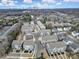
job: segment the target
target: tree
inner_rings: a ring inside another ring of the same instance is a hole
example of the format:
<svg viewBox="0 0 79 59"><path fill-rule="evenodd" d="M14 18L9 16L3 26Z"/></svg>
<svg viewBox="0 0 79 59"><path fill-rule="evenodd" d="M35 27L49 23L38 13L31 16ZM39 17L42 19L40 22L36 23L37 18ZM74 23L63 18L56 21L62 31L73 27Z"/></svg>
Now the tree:
<svg viewBox="0 0 79 59"><path fill-rule="evenodd" d="M15 39L17 35L17 32L14 32L10 33L11 36Z"/></svg>
<svg viewBox="0 0 79 59"><path fill-rule="evenodd" d="M47 25L46 24L46 29L52 29L52 24L51 23Z"/></svg>
<svg viewBox="0 0 79 59"><path fill-rule="evenodd" d="M4 24L3 23L3 20L0 20L0 25Z"/></svg>
<svg viewBox="0 0 79 59"><path fill-rule="evenodd" d="M33 19L31 19L31 15L28 13L27 13L23 16L23 20L27 22L29 22Z"/></svg>
<svg viewBox="0 0 79 59"><path fill-rule="evenodd" d="M71 31L78 31L79 33L79 23L78 23L74 26L72 26Z"/></svg>
<svg viewBox="0 0 79 59"><path fill-rule="evenodd" d="M47 19L47 17L44 17L44 19L43 23L46 23Z"/></svg>
<svg viewBox="0 0 79 59"><path fill-rule="evenodd" d="M39 57L34 59L46 59L44 58L43 57L43 56Z"/></svg>
<svg viewBox="0 0 79 59"><path fill-rule="evenodd" d="M13 19L13 24L17 23L19 21L17 19Z"/></svg>

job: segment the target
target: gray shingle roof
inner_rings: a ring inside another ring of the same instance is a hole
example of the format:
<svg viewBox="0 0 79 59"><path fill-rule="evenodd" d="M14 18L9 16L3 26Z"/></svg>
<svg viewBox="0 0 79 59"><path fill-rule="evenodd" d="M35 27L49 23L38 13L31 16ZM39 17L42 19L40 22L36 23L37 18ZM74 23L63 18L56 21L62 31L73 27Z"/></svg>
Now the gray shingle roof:
<svg viewBox="0 0 79 59"><path fill-rule="evenodd" d="M75 49L79 48L79 45L75 43L73 43L68 46L72 47L75 51Z"/></svg>
<svg viewBox="0 0 79 59"><path fill-rule="evenodd" d="M20 40L14 40L12 43L12 45L21 45L23 42Z"/></svg>
<svg viewBox="0 0 79 59"><path fill-rule="evenodd" d="M24 40L23 46L24 50L33 50L35 45L34 46L34 42L31 40L26 40L25 42Z"/></svg>
<svg viewBox="0 0 79 59"><path fill-rule="evenodd" d="M64 42L60 41L62 42L57 42L49 43L47 44L50 49L57 48L65 47L66 46Z"/></svg>
<svg viewBox="0 0 79 59"><path fill-rule="evenodd" d="M48 53L52 54L53 53L60 52L64 52L66 49L66 44L65 46L64 42L60 41L62 42L57 42L47 43L46 47L47 45L47 49Z"/></svg>
<svg viewBox="0 0 79 59"><path fill-rule="evenodd" d="M42 42L54 42L58 40L57 36L55 35L49 35L51 36L46 36L42 38Z"/></svg>
<svg viewBox="0 0 79 59"><path fill-rule="evenodd" d="M31 40L25 40L23 44L24 45L34 45L34 42Z"/></svg>

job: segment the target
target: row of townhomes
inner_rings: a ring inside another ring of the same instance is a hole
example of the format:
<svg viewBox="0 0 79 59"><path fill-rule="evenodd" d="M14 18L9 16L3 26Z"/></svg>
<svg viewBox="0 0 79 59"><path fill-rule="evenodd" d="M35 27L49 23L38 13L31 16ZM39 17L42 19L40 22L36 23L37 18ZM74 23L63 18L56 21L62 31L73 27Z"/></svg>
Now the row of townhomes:
<svg viewBox="0 0 79 59"><path fill-rule="evenodd" d="M79 32L75 30L76 31L71 31L72 27L74 27L74 23L73 25L72 21L75 21L73 17L72 19L73 15L72 17L70 15L70 17L66 14L64 14L59 12L56 12L46 15L35 16L32 15L33 20L29 21L31 22L26 22L21 20L21 22L16 23L13 25L9 26L5 26L1 29L3 30L0 30L0 56L5 55L3 54L7 53L7 57L5 54L6 58L3 59L13 59L11 58L18 59L30 59L28 58L33 59L38 58L42 57L40 58L51 59L69 59L73 58L75 54L79 54L79 41L78 43L79 36ZM36 18L34 20L33 16L34 17ZM46 17L48 18L45 18ZM44 18L46 19L43 19Z"/></svg>

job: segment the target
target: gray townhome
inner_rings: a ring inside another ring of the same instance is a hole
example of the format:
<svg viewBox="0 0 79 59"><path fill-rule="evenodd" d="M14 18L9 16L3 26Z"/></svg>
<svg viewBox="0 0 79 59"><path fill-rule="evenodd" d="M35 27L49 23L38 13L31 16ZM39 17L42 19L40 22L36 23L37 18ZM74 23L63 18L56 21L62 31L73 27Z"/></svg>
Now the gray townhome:
<svg viewBox="0 0 79 59"><path fill-rule="evenodd" d="M75 43L72 43L67 46L67 52L74 54L79 53L79 45L78 44L74 42Z"/></svg>
<svg viewBox="0 0 79 59"><path fill-rule="evenodd" d="M49 29L44 29L46 30L41 30L39 31L40 35L44 37L45 36L47 36L51 34L51 30Z"/></svg>
<svg viewBox="0 0 79 59"><path fill-rule="evenodd" d="M46 46L47 51L49 55L51 55L55 53L61 53L65 52L66 48L66 44L65 46L64 42L60 41L58 42L52 42L54 43L50 42L52 43L47 43Z"/></svg>
<svg viewBox="0 0 79 59"><path fill-rule="evenodd" d="M33 41L31 40L25 40L23 43L23 49L25 53L33 53L35 46Z"/></svg>
<svg viewBox="0 0 79 59"><path fill-rule="evenodd" d="M43 37L42 38L41 44L42 43L54 42L58 41L57 35L53 34L54 35L50 35Z"/></svg>
<svg viewBox="0 0 79 59"><path fill-rule="evenodd" d="M24 23L21 29L22 34L23 33L32 32L34 28L31 24L27 23Z"/></svg>
<svg viewBox="0 0 79 59"><path fill-rule="evenodd" d="M12 46L13 52L20 52L22 50L22 46L23 42L20 40L15 40L12 42Z"/></svg>
<svg viewBox="0 0 79 59"><path fill-rule="evenodd" d="M33 34L32 33L29 33L25 34L25 36L26 40L30 40L33 39Z"/></svg>

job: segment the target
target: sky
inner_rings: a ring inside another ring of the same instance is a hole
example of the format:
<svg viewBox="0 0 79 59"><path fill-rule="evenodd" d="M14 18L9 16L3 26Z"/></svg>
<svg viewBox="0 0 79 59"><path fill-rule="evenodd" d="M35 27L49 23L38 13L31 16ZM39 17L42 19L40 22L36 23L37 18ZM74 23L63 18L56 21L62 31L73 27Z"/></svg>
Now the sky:
<svg viewBox="0 0 79 59"><path fill-rule="evenodd" d="M63 8L79 8L79 0L0 0L0 9L31 9L35 8L38 9L36 8L41 9L50 9Z"/></svg>

